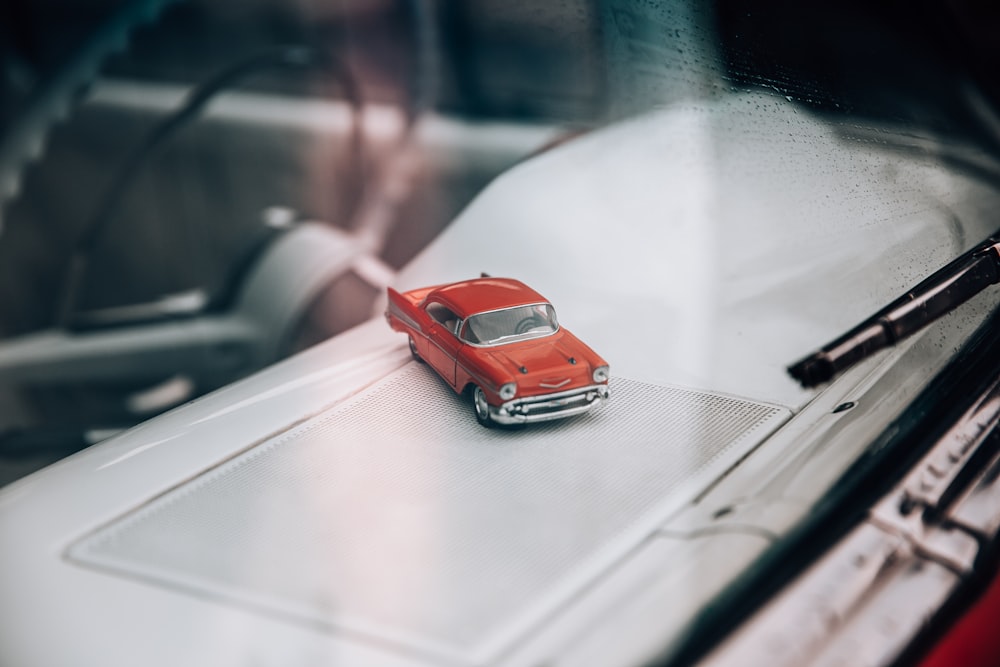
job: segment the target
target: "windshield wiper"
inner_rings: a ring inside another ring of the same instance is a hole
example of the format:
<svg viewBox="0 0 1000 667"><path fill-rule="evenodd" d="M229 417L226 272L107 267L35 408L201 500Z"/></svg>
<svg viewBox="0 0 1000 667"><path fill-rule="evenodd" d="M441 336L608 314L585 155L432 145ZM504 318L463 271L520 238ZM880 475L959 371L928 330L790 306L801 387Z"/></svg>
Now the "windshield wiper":
<svg viewBox="0 0 1000 667"><path fill-rule="evenodd" d="M991 285L1000 282L1000 229L990 237L929 276L903 295L846 333L787 368L789 374L808 389L830 380L837 374L879 351L915 333L943 315L948 313Z"/></svg>

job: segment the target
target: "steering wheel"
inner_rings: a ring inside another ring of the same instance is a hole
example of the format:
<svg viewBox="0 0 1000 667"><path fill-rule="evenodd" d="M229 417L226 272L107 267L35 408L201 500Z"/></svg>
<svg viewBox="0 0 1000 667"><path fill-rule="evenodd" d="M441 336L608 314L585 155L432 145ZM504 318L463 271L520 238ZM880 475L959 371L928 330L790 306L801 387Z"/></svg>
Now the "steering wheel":
<svg viewBox="0 0 1000 667"><path fill-rule="evenodd" d="M521 334L526 333L533 329L544 325L544 322L539 316L533 315L520 320L515 327L515 334Z"/></svg>

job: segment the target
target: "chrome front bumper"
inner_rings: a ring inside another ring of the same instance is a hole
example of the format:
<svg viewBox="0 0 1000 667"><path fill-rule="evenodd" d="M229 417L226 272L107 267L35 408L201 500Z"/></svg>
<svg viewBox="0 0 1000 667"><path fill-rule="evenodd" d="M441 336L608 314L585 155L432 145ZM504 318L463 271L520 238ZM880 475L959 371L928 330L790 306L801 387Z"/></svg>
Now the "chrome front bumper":
<svg viewBox="0 0 1000 667"><path fill-rule="evenodd" d="M498 406L490 406L491 417L497 423L507 425L530 423L559 419L585 412L601 401L610 397L607 384L600 384L549 394L513 399Z"/></svg>

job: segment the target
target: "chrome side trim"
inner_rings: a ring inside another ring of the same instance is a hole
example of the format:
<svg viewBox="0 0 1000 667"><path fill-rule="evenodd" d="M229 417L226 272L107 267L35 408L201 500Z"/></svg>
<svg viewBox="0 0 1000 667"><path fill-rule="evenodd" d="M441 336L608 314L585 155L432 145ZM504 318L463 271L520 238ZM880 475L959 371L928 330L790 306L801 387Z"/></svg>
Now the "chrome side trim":
<svg viewBox="0 0 1000 667"><path fill-rule="evenodd" d="M410 327L416 331L423 333L422 329L416 321L406 313L396 304L390 300L385 315L387 320L392 317L394 317L405 325Z"/></svg>
<svg viewBox="0 0 1000 667"><path fill-rule="evenodd" d="M428 336L425 336L428 342L436 347L440 350L449 358L457 363L457 358L456 353L452 351L447 349L439 343L434 339Z"/></svg>

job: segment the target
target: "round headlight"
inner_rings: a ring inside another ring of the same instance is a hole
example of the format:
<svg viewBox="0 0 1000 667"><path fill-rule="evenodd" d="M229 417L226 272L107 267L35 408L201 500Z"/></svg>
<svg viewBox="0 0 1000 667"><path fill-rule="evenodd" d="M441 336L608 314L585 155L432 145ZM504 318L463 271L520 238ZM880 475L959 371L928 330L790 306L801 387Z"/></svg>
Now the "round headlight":
<svg viewBox="0 0 1000 667"><path fill-rule="evenodd" d="M502 400L509 400L515 397L517 387L516 383L510 382L512 383L507 383L502 386L499 391L499 395Z"/></svg>
<svg viewBox="0 0 1000 667"><path fill-rule="evenodd" d="M608 381L609 377L609 366L606 365L595 368L593 372L593 381L596 383L603 383Z"/></svg>

